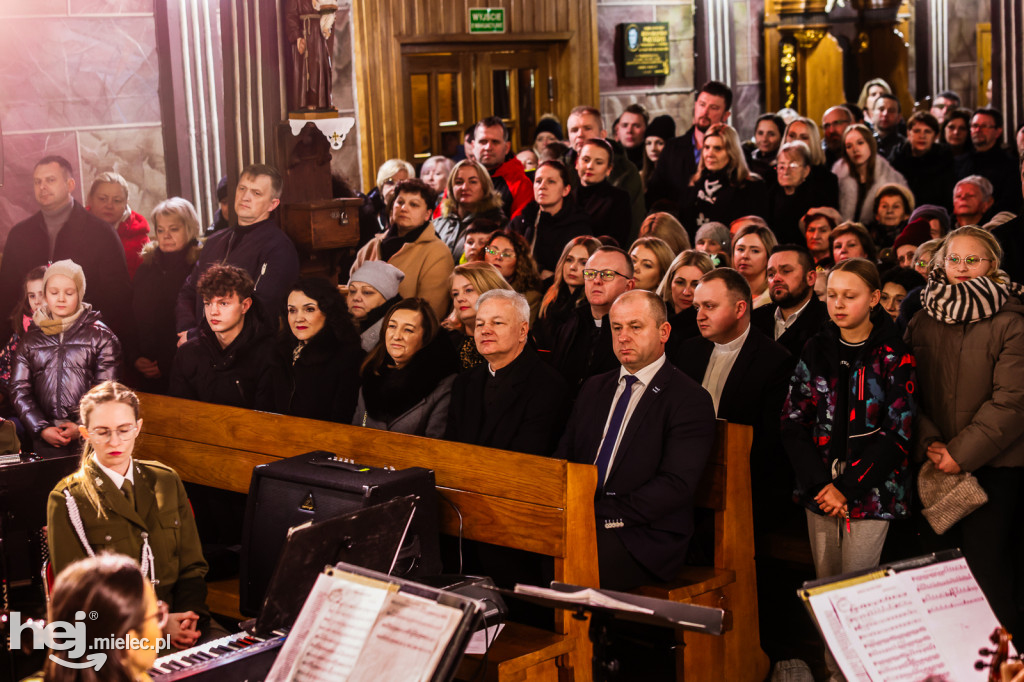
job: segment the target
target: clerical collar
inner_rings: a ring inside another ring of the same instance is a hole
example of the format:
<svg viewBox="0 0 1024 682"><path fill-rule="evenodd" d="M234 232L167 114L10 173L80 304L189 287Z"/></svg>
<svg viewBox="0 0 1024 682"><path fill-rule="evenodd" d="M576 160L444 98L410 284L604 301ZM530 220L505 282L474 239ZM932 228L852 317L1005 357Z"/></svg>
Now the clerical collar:
<svg viewBox="0 0 1024 682"><path fill-rule="evenodd" d="M715 350L720 353L735 352L739 351L745 342L750 332L750 326L748 322L747 327L741 335L732 341L722 344L715 342Z"/></svg>

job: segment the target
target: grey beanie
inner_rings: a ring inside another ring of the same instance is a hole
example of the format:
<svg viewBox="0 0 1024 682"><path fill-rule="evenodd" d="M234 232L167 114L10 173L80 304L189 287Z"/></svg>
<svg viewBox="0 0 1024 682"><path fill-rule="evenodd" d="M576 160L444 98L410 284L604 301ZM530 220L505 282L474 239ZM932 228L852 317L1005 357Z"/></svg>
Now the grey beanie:
<svg viewBox="0 0 1024 682"><path fill-rule="evenodd" d="M364 282L375 288L387 301L397 295L400 283L404 280L405 274L399 269L383 261L367 261L351 275L349 283L358 282Z"/></svg>
<svg viewBox="0 0 1024 682"><path fill-rule="evenodd" d="M728 227L722 223L718 222L708 222L699 228L695 236L694 245L702 240L710 240L718 242L721 246L722 250L728 251L730 247L730 232Z"/></svg>

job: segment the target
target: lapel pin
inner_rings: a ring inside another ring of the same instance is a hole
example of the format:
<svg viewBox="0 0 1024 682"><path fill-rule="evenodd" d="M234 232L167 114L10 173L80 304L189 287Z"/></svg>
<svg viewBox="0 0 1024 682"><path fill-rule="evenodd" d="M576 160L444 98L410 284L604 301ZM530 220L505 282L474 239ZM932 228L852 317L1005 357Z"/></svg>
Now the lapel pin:
<svg viewBox="0 0 1024 682"><path fill-rule="evenodd" d="M655 394L659 393L660 391L660 387L656 386L654 387L652 387L652 393Z"/></svg>

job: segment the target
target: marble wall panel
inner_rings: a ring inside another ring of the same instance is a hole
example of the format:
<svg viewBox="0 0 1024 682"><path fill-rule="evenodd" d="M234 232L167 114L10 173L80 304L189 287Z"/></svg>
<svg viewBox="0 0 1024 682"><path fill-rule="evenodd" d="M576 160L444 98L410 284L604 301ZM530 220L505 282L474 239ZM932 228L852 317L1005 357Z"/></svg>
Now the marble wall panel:
<svg viewBox="0 0 1024 682"><path fill-rule="evenodd" d="M655 20L655 15L652 7L626 6L605 6L598 9L598 47L599 88L601 92L630 90L640 92L656 88L658 79L623 79L621 74L620 63L621 38L618 34L618 25L623 23L638 22L650 22Z"/></svg>
<svg viewBox="0 0 1024 682"><path fill-rule="evenodd" d="M975 103L985 99L984 93L978 93L977 76L977 67L975 63L966 63L968 64L949 65L949 88L955 92L959 93L966 108L975 108Z"/></svg>
<svg viewBox="0 0 1024 682"><path fill-rule="evenodd" d="M729 122L738 132L742 140L753 136L757 118L762 113L761 96L761 85L755 82L747 84L733 85L733 91L734 97L731 116Z"/></svg>
<svg viewBox="0 0 1024 682"><path fill-rule="evenodd" d="M158 69L153 18L125 18L46 19L16 19L0 23L0 90L4 94L0 106L0 113L6 130L40 130L161 121L157 95ZM39 45L49 45L50 49L40 50Z"/></svg>
<svg viewBox="0 0 1024 682"><path fill-rule="evenodd" d="M153 0L68 0L70 14L114 14L137 13L153 13Z"/></svg>
<svg viewBox="0 0 1024 682"><path fill-rule="evenodd" d="M59 155L67 159L75 170L74 177L80 181L81 175L79 163L77 138L74 131L48 134L6 135L4 139L4 184L0 191L0 244L4 244L11 227L37 211L38 207L34 199L32 184L32 171L36 162L44 156ZM74 193L75 199L82 202L80 182Z"/></svg>
<svg viewBox="0 0 1024 682"><path fill-rule="evenodd" d="M653 92L653 93L601 95L601 109L609 123L615 119L629 104L638 103L645 107L652 118L664 114L672 116L676 122L677 129L675 134L680 135L691 125L694 97L692 92Z"/></svg>
<svg viewBox="0 0 1024 682"><path fill-rule="evenodd" d="M27 16L64 16L67 12L67 0L3 0L0 4L0 17Z"/></svg>
<svg viewBox="0 0 1024 682"><path fill-rule="evenodd" d="M656 5L655 21L668 22L670 26L670 73L661 85L665 89L692 89L694 85L695 62L694 51L695 32L693 18L693 6L691 2L675 5Z"/></svg>
<svg viewBox="0 0 1024 682"><path fill-rule="evenodd" d="M332 151L331 172L339 177L354 191L361 191L364 187L361 170L358 113L356 109L355 93L351 12L351 5L347 3L339 3L339 10L336 15L335 26L335 46L333 58L333 73L332 92L333 102L341 115L355 117L357 122L345 139L342 149Z"/></svg>
<svg viewBox="0 0 1024 682"><path fill-rule="evenodd" d="M122 175L129 183L129 202L133 209L149 219L154 207L166 198L166 174L162 133L159 127L97 131L86 131L79 133L79 144L83 192L87 193L94 179L99 173L112 170Z"/></svg>
<svg viewBox="0 0 1024 682"><path fill-rule="evenodd" d="M732 3L733 33L733 48L732 55L736 83L747 83L752 81L756 78L755 71L749 38L750 27L752 20L746 0ZM758 21L755 16L752 21Z"/></svg>

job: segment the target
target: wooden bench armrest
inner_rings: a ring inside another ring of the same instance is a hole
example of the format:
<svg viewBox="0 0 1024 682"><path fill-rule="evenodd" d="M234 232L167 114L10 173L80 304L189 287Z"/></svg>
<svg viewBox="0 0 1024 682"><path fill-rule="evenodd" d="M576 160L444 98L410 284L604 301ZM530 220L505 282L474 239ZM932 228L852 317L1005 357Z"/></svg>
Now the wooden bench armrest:
<svg viewBox="0 0 1024 682"><path fill-rule="evenodd" d="M246 619L239 610L240 603L239 592L239 579L235 578L207 582L207 605L211 613L232 617L242 621Z"/></svg>
<svg viewBox="0 0 1024 682"><path fill-rule="evenodd" d="M573 638L515 622L508 622L487 653L487 670L483 679L488 680L505 679L539 664L569 653L574 648ZM483 658L483 655L467 655L461 663L457 677L464 680L474 679Z"/></svg>
<svg viewBox="0 0 1024 682"><path fill-rule="evenodd" d="M646 596L675 601L685 601L726 586L735 582L736 578L735 571L728 569L722 569L711 567L686 567L674 581L640 587L636 593Z"/></svg>

